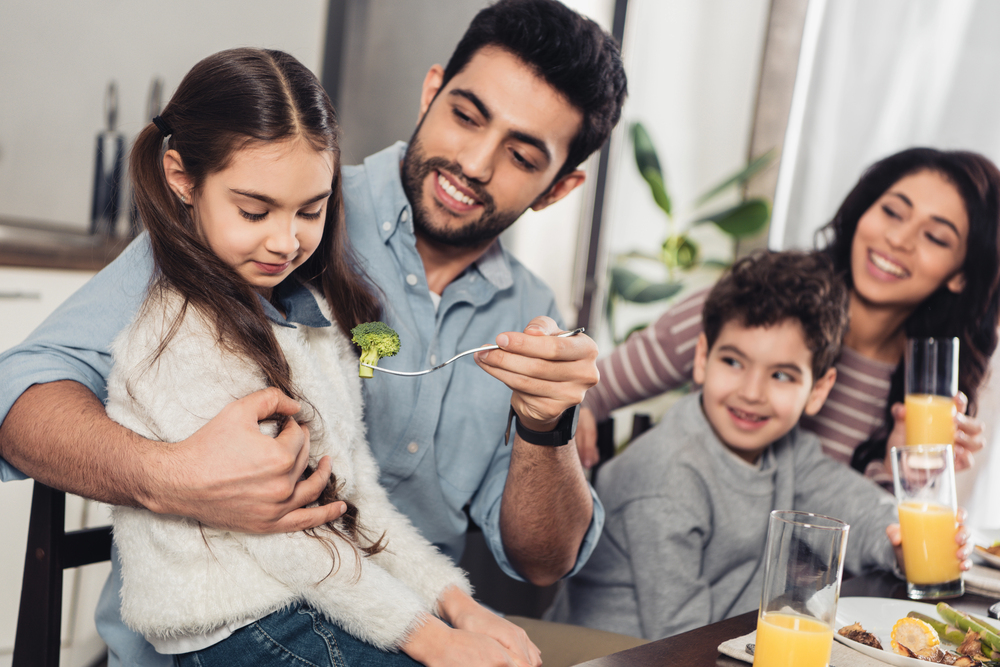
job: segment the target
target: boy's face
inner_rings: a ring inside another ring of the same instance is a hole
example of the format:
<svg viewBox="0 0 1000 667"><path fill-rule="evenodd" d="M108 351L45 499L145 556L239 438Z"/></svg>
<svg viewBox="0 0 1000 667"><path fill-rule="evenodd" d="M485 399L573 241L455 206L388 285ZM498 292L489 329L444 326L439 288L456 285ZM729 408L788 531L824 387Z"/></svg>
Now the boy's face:
<svg viewBox="0 0 1000 667"><path fill-rule="evenodd" d="M837 373L832 368L815 383L812 373L812 353L807 346L801 324L790 319L770 327L745 327L734 321L727 322L722 328L714 345L709 350L706 336L701 333L697 345L694 366L694 380L703 386L702 406L707 419L722 442L743 459L753 464L767 446L791 430L803 414L813 415L820 409L834 382Z"/></svg>

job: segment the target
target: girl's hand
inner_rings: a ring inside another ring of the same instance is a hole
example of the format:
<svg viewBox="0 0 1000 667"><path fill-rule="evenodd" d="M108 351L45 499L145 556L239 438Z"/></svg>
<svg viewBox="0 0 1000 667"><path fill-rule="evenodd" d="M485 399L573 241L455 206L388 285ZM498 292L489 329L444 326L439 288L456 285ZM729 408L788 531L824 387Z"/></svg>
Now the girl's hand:
<svg viewBox="0 0 1000 667"><path fill-rule="evenodd" d="M455 628L487 636L495 640L522 664L536 667L542 663L539 649L528 637L524 630L484 607L468 595L453 586L445 590L439 601L439 606L442 616Z"/></svg>
<svg viewBox="0 0 1000 667"><path fill-rule="evenodd" d="M957 526L955 541L959 547L956 553L962 571L968 571L973 566L970 557L974 545L969 540L970 534L964 523L967 517L967 512L963 507L959 507L956 514ZM894 549L898 565L905 573L905 567L903 559L901 530L899 524L890 524L886 530L887 536Z"/></svg>
<svg viewBox="0 0 1000 667"><path fill-rule="evenodd" d="M893 428L888 437L886 444L886 451L884 461L885 469L890 476L892 473L892 462L891 451L893 447L902 448L906 443L905 420L905 407L903 403L894 403L891 409L891 412L894 422Z"/></svg>
<svg viewBox="0 0 1000 667"><path fill-rule="evenodd" d="M410 638L400 647L405 653L415 660L428 667L467 667L471 665L490 667L536 667L518 659L492 637L477 633L450 627L436 617L427 616L423 625L412 632Z"/></svg>
<svg viewBox="0 0 1000 667"><path fill-rule="evenodd" d="M985 445L984 426L982 421L966 414L969 402L967 397L964 393L960 392L955 398L956 414L955 420L956 428L954 447L956 471L967 469L973 464L974 460L973 454L981 450Z"/></svg>

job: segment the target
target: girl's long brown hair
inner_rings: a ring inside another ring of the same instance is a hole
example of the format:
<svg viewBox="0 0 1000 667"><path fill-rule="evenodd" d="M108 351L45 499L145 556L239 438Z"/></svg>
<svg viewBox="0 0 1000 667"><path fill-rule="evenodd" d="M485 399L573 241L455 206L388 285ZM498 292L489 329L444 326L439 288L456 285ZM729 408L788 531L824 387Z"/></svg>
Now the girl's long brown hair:
<svg viewBox="0 0 1000 667"><path fill-rule="evenodd" d="M208 176L226 168L234 153L247 145L303 138L319 151L333 152L335 169L321 244L293 274L323 292L341 330L347 333L358 323L380 319L380 305L346 238L341 190L338 130L333 106L316 77L291 55L275 50L241 48L219 52L194 65L160 115L171 132L166 148L178 151L196 194ZM187 208L169 187L162 168L163 132L151 122L140 132L133 147L129 166L137 211L150 237L156 271L150 293L167 289L179 293L184 302L174 326L159 347L164 350L189 305L194 307L214 325L221 346L259 366L270 385L299 401L289 367L255 290L209 249ZM360 546L361 532L357 508L349 503L346 515L326 528L346 538L370 555L384 549L384 536ZM320 501L324 503L338 499L338 482L333 475Z"/></svg>

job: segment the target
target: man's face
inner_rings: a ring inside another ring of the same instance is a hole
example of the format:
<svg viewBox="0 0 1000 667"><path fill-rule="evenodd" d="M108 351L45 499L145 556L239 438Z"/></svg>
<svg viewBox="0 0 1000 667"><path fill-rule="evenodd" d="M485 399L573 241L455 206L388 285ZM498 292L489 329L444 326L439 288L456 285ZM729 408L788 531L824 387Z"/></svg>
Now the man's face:
<svg viewBox="0 0 1000 667"><path fill-rule="evenodd" d="M479 50L462 70L441 89L442 70L438 65L431 69L424 83L420 122L411 140L402 168L403 185L414 212L414 224L418 236L441 245L473 248L489 243L530 207L541 209L559 200L583 181L583 173L576 170L548 188L567 158L570 143L582 125L582 113L517 57L493 46Z"/></svg>

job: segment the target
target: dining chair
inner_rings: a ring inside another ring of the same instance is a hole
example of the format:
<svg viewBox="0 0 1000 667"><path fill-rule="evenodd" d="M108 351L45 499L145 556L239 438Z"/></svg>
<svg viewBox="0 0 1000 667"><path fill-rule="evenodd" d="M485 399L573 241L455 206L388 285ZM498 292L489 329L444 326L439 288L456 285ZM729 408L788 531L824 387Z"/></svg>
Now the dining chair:
<svg viewBox="0 0 1000 667"><path fill-rule="evenodd" d="M63 582L63 570L108 560L111 553L111 526L106 526L65 532L65 493L35 481L33 490L21 593L12 662L12 667L58 667L60 658L61 621Z"/></svg>

